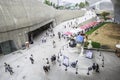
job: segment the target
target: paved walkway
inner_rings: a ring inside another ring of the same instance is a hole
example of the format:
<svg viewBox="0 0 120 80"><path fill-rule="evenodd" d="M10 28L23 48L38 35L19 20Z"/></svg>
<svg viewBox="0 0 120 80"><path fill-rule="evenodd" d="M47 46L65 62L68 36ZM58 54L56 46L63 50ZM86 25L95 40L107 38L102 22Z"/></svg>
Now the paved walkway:
<svg viewBox="0 0 120 80"><path fill-rule="evenodd" d="M66 29L65 30L63 25L65 25L69 22L65 22L65 23L59 25L53 29L56 35L54 38L48 37L47 38L47 42L45 43L41 43L41 40L40 40L43 35L45 35L45 32L42 33L41 36L37 37L34 42L34 44L30 45L30 49L20 50L7 55L1 56L0 57L0 80L120 80L120 75L119 77L120 71L120 58L117 58L115 54L110 52L101 52L102 54L102 56L98 56L100 55L100 52L94 51L93 52L94 57L91 59L85 58L85 53L84 51L84 56L80 56L80 50L79 50L76 48L72 48L68 47L68 48L65 46L63 51L63 45L67 44L67 41L63 39L59 40L57 34L58 31L65 31L73 28L69 28L69 27ZM49 58L52 56L50 55L56 54L56 56L61 48L62 50L62 54L69 57L71 63L72 62L76 60L80 60L78 62L78 74L75 74L75 69L70 67L69 66L68 71L65 71L65 67L63 66L59 66L58 62L54 65L51 64L51 68L50 72L46 73L43 70L43 66L45 63L45 58ZM98 63L100 66L100 73L96 73L92 71L90 71L90 75L87 75L87 71L88 67L92 66L92 62L93 64L94 62ZM4 62L6 62L10 64L12 66L14 73L15 74L11 75L7 72L5 72L4 67ZM33 63L32 65L29 59L29 58L32 53L35 61L34 65ZM55 40L56 42L56 48L53 48L52 45L52 41ZM104 67L102 67L102 61L104 55Z"/></svg>

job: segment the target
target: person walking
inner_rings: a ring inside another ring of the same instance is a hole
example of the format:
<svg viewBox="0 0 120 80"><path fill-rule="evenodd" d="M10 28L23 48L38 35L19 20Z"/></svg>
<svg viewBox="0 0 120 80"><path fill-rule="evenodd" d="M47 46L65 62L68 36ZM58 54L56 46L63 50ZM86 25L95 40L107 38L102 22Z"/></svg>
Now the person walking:
<svg viewBox="0 0 120 80"><path fill-rule="evenodd" d="M4 65L5 69L5 72L9 71L8 70L8 65L5 61Z"/></svg>
<svg viewBox="0 0 120 80"><path fill-rule="evenodd" d="M14 72L13 73L13 69L8 63L8 70L10 73L11 76Z"/></svg>
<svg viewBox="0 0 120 80"><path fill-rule="evenodd" d="M32 65L33 63L34 65L34 60L32 55L29 59L30 59Z"/></svg>
<svg viewBox="0 0 120 80"><path fill-rule="evenodd" d="M33 58L33 54L31 54L32 59Z"/></svg>

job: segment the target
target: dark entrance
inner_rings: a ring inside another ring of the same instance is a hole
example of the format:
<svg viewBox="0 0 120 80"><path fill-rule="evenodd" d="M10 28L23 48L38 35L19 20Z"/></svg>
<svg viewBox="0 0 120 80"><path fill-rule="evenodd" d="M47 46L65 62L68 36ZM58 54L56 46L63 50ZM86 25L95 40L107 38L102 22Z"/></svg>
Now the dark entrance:
<svg viewBox="0 0 120 80"><path fill-rule="evenodd" d="M7 41L0 43L0 54L8 54L18 49L16 48L13 41L12 40L8 40L10 41Z"/></svg>
<svg viewBox="0 0 120 80"><path fill-rule="evenodd" d="M52 21L51 23L45 25L35 30L28 33L28 38L30 43L33 44L34 43L33 39L37 37L43 32L49 28L50 28L50 25L52 25Z"/></svg>

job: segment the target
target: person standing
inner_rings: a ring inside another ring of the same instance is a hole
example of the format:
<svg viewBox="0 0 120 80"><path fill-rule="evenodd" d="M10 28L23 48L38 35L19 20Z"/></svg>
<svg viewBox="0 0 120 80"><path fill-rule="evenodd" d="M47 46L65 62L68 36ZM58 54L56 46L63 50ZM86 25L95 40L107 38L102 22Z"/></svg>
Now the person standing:
<svg viewBox="0 0 120 80"><path fill-rule="evenodd" d="M29 41L26 41L25 44L27 49L29 49Z"/></svg>
<svg viewBox="0 0 120 80"><path fill-rule="evenodd" d="M49 71L50 69L50 63L47 57L46 60L46 66Z"/></svg>
<svg viewBox="0 0 120 80"><path fill-rule="evenodd" d="M9 71L8 70L8 65L5 61L4 65L5 69L5 72Z"/></svg>
<svg viewBox="0 0 120 80"><path fill-rule="evenodd" d="M99 66L100 65L96 64L96 72L99 72Z"/></svg>
<svg viewBox="0 0 120 80"><path fill-rule="evenodd" d="M94 73L95 73L96 67L95 63L94 62L92 66L93 72Z"/></svg>
<svg viewBox="0 0 120 80"><path fill-rule="evenodd" d="M53 48L57 47L56 46L54 39L53 42Z"/></svg>
<svg viewBox="0 0 120 80"><path fill-rule="evenodd" d="M33 54L31 54L32 59L33 58Z"/></svg>
<svg viewBox="0 0 120 80"><path fill-rule="evenodd" d="M61 39L61 34L62 33L58 32L58 38Z"/></svg>

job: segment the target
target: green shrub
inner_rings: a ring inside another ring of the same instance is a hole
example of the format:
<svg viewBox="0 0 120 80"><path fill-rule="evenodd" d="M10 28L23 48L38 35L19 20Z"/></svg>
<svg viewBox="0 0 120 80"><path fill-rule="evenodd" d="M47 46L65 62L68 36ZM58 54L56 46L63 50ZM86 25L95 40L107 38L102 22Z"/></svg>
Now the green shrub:
<svg viewBox="0 0 120 80"><path fill-rule="evenodd" d="M94 48L100 48L100 43L96 42L92 42L93 49Z"/></svg>
<svg viewBox="0 0 120 80"><path fill-rule="evenodd" d="M93 42L92 40L92 47L95 48L100 48L100 43L96 42ZM87 42L85 42L84 47L87 47L89 43Z"/></svg>

